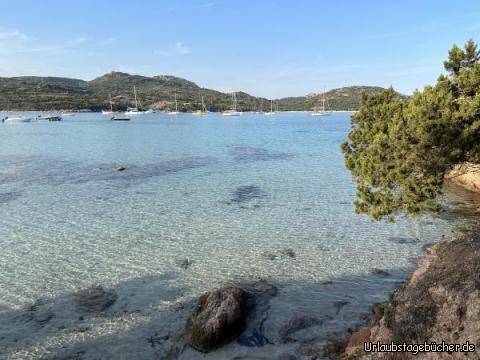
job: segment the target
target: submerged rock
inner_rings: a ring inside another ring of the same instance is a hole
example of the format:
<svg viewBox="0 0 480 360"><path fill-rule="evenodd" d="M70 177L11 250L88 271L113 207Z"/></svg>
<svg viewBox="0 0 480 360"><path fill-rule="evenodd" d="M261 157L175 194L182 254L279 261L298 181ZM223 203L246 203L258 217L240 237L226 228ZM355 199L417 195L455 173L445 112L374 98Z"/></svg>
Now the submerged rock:
<svg viewBox="0 0 480 360"><path fill-rule="evenodd" d="M371 271L372 274L381 277L388 277L391 275L388 272L378 268L373 268Z"/></svg>
<svg viewBox="0 0 480 360"><path fill-rule="evenodd" d="M82 313L96 314L104 311L112 305L114 304L117 299L117 293L113 290L106 290L100 286L93 286L86 289L78 291L74 296L74 301L78 311Z"/></svg>
<svg viewBox="0 0 480 360"><path fill-rule="evenodd" d="M236 162L252 162L259 161L280 160L290 159L292 155L284 152L269 150L269 149L253 147L243 146L237 146L230 149L230 154Z"/></svg>
<svg viewBox="0 0 480 360"><path fill-rule="evenodd" d="M55 315L51 308L51 304L41 299L39 299L31 306L25 314L26 321L32 321L39 325L43 328L45 326L53 319Z"/></svg>
<svg viewBox="0 0 480 360"><path fill-rule="evenodd" d="M192 265L193 261L192 261L187 258L180 258L175 260L175 265L185 270L189 268Z"/></svg>
<svg viewBox="0 0 480 360"><path fill-rule="evenodd" d="M297 256L293 249L289 248L285 248L278 251L278 253L270 252L266 252L262 254L267 260L271 260L271 261L279 259L287 259L285 258L293 259Z"/></svg>
<svg viewBox="0 0 480 360"><path fill-rule="evenodd" d="M280 251L280 254L284 256L284 257L295 258L296 256L296 255L293 249L289 248L285 248Z"/></svg>
<svg viewBox="0 0 480 360"><path fill-rule="evenodd" d="M191 316L187 325L187 342L193 348L201 352L207 353L233 340L241 334L245 328L245 322L248 312L247 293L242 289L235 287L229 287L224 289L208 292L202 295L199 300L198 306Z"/></svg>
<svg viewBox="0 0 480 360"><path fill-rule="evenodd" d="M321 325L323 322L322 320L317 318L305 315L297 315L290 320L280 331L279 336L280 334L280 342L285 343L296 342L297 340L293 335L301 330L315 326Z"/></svg>
<svg viewBox="0 0 480 360"><path fill-rule="evenodd" d="M264 253L263 255L266 259L271 261L275 260L279 258L278 255L271 253Z"/></svg>
<svg viewBox="0 0 480 360"><path fill-rule="evenodd" d="M266 193L259 187L254 185L244 185L236 188L232 195L230 202L231 204L235 203L239 204L247 202L256 199L261 199L266 197Z"/></svg>
<svg viewBox="0 0 480 360"><path fill-rule="evenodd" d="M417 238L399 237L390 237L389 236L388 241L400 244L415 244L420 243L420 240Z"/></svg>
<svg viewBox="0 0 480 360"><path fill-rule="evenodd" d="M5 193L0 193L0 204L5 204L13 201L19 198L22 195L18 192L3 192Z"/></svg>

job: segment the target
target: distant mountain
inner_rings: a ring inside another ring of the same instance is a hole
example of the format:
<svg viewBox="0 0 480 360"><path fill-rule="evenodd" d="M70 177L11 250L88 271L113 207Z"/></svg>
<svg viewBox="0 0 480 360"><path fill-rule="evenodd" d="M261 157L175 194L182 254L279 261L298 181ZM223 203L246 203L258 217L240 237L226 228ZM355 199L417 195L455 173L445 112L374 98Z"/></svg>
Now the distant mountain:
<svg viewBox="0 0 480 360"><path fill-rule="evenodd" d="M170 110L174 108L174 94L176 94L180 111L192 111L200 108L202 95L209 111L222 111L231 108L231 95L217 91L200 87L193 82L173 76L163 75L149 77L118 72L110 72L91 81L57 77L41 77L29 76L6 78L0 78L0 110L40 110L44 111L59 110L87 110L98 111L109 107L108 98L111 93L115 110L124 110L128 106L133 105L133 85L137 88L139 102L142 108L153 108L163 110ZM381 91L380 87L355 86L332 90L325 94L331 109L336 110L357 110L362 92L371 93ZM321 94L310 94L305 96L284 98L275 101L280 111L293 110L310 110L321 103ZM238 109L242 111L257 111L270 109L270 99L255 97L243 92L237 92Z"/></svg>
<svg viewBox="0 0 480 360"><path fill-rule="evenodd" d="M351 86L331 90L325 93L326 105L329 109L338 110L357 110L359 106L362 93L371 94L380 92L386 89L381 87L369 86ZM278 101L279 108L285 111L290 110L311 110L315 107L321 106L323 97L321 93L313 93L305 96L283 98Z"/></svg>

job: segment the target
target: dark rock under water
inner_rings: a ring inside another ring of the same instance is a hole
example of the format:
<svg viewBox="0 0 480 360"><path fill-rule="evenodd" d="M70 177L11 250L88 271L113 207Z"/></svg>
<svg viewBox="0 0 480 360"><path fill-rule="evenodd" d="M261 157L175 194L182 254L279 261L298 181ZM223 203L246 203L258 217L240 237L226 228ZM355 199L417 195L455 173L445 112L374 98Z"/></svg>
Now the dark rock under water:
<svg viewBox="0 0 480 360"><path fill-rule="evenodd" d="M230 154L236 162L252 162L259 161L280 160L290 159L292 155L284 152L278 151L274 151L263 148L256 147L242 146L237 146L232 148L229 152Z"/></svg>
<svg viewBox="0 0 480 360"><path fill-rule="evenodd" d="M117 299L117 293L113 290L107 290L100 286L93 286L86 289L81 290L74 294L74 302L78 311L81 313L94 314L100 313L104 311L114 304Z"/></svg>
<svg viewBox="0 0 480 360"><path fill-rule="evenodd" d="M21 193L13 191L12 192L8 192L0 193L0 204L6 204L10 202L14 201L21 197Z"/></svg>
<svg viewBox="0 0 480 360"><path fill-rule="evenodd" d="M79 184L98 181L129 181L133 182L159 176L164 176L202 167L209 165L212 161L212 157L192 156L187 156L175 159L163 160L152 163L139 165L135 164L123 165L119 167L117 164L88 164L84 162L72 161L59 158L41 156L37 157L19 157L11 159L0 159L3 163L4 168L12 170L10 171L0 172L0 184L5 184L14 183L21 181L25 184L44 184L48 185Z"/></svg>
<svg viewBox="0 0 480 360"><path fill-rule="evenodd" d="M248 202L255 199L262 199L267 196L265 192L259 187L254 185L245 185L237 187L234 191L231 198L229 203L235 203L239 204L243 203Z"/></svg>
<svg viewBox="0 0 480 360"><path fill-rule="evenodd" d="M418 238L400 237L389 237L387 240L391 242L397 243L400 244L415 244L420 243L420 240Z"/></svg>

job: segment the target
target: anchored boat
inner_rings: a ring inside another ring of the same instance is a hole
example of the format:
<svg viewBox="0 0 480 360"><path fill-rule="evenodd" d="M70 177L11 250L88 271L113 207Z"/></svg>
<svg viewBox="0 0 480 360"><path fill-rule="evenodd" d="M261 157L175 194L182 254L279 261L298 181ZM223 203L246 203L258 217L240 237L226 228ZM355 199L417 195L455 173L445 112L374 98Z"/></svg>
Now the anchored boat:
<svg viewBox="0 0 480 360"><path fill-rule="evenodd" d="M37 118L37 120L40 120L52 122L62 121L62 117L59 115L52 115L48 114L50 115L39 115Z"/></svg>
<svg viewBox="0 0 480 360"><path fill-rule="evenodd" d="M125 115L119 115L121 114L117 115L116 115L111 118L112 121L130 121L130 117L129 117Z"/></svg>
<svg viewBox="0 0 480 360"><path fill-rule="evenodd" d="M109 94L109 100L110 106L110 110L102 110L102 114L105 115L110 115L114 113L113 108L113 103L111 98L111 94Z"/></svg>
<svg viewBox="0 0 480 360"><path fill-rule="evenodd" d="M136 87L135 86L133 87L134 91L135 103L135 107L127 107L127 112L126 110L125 115L129 116L140 115L145 113L144 111L140 111L138 108L138 103Z"/></svg>
<svg viewBox="0 0 480 360"><path fill-rule="evenodd" d="M208 115L208 111L204 103L204 98L202 95L201 100L201 110L194 111L192 114L192 115L197 116L204 116Z"/></svg>
<svg viewBox="0 0 480 360"><path fill-rule="evenodd" d="M34 118L22 116L14 117L10 117L8 116L0 120L4 123L27 123L32 121L33 119Z"/></svg>
<svg viewBox="0 0 480 360"><path fill-rule="evenodd" d="M323 116L330 115L331 113L331 112L326 110L326 108L325 103L326 105L326 102L328 107L328 102L325 97L325 90L322 94L322 105L318 108L314 108L313 113L312 111L311 116Z"/></svg>
<svg viewBox="0 0 480 360"><path fill-rule="evenodd" d="M232 109L223 112L222 115L227 116L240 116L242 112L238 112L237 109L237 101L235 92L233 92L232 95Z"/></svg>

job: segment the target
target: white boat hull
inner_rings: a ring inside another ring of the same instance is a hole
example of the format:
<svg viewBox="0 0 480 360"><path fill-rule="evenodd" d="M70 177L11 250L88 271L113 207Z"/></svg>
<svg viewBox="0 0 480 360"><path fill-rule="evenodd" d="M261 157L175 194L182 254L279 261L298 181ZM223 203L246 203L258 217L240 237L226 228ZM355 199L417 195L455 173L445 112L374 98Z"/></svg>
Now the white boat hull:
<svg viewBox="0 0 480 360"><path fill-rule="evenodd" d="M127 116L131 116L142 115L146 113L142 111L130 112L128 112L128 111L123 114Z"/></svg>
<svg viewBox="0 0 480 360"><path fill-rule="evenodd" d="M34 118L22 117L9 117L11 118L7 118L3 120L1 120L5 123L11 123L9 124L16 123L27 123L32 121L33 119Z"/></svg>
<svg viewBox="0 0 480 360"><path fill-rule="evenodd" d="M221 114L224 116L241 116L241 112L233 111L226 111Z"/></svg>
<svg viewBox="0 0 480 360"><path fill-rule="evenodd" d="M178 115L179 113L180 112L172 111L174 112L169 112L166 114L171 115Z"/></svg>

